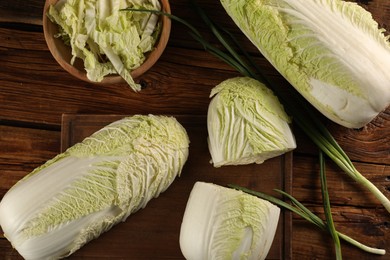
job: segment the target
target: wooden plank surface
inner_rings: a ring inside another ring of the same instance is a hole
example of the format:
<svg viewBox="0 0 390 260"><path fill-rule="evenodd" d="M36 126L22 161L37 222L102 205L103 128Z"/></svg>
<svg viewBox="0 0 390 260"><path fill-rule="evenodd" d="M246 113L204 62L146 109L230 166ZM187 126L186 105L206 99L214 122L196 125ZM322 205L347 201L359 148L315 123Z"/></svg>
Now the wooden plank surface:
<svg viewBox="0 0 390 260"><path fill-rule="evenodd" d="M139 93L134 93L126 85L98 86L78 81L63 71L50 54L44 41L42 30L42 10L44 2L40 0L1 0L0 5L0 197L17 181L36 167L60 152L61 132L61 117L63 113L80 114L120 114L155 113L202 116L206 114L211 88L227 78L240 75L231 68L206 52L188 36L187 30L179 24L173 23L171 35L167 48L158 63L138 80L147 87ZM329 190L336 227L352 237L371 246L385 248L389 253L384 256L374 256L342 242L344 259L390 259L390 214L362 187L354 182L332 163L328 163ZM364 128L356 130L342 128L321 117L359 170L390 198L390 107L376 119ZM323 213L319 188L317 149L298 128L294 125L298 146L293 159L292 194L322 218ZM328 235L293 214L292 259L334 259L332 243ZM229 27L238 38L255 57L256 61L269 77L283 88L291 88L245 38L222 10L218 0L198 0L199 4L220 24ZM371 12L382 28L390 29L390 1L386 0L355 1ZM210 34L186 1L170 0L172 13L187 19L213 41ZM6 239L0 237L0 259L20 259ZM101 259L109 258L102 253Z"/></svg>

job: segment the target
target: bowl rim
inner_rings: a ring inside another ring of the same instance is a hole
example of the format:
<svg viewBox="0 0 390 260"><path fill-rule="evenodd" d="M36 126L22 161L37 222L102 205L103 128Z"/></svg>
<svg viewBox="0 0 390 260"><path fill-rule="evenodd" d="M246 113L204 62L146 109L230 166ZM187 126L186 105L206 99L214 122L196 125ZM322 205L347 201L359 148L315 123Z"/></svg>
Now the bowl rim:
<svg viewBox="0 0 390 260"><path fill-rule="evenodd" d="M70 64L70 59L65 59L60 50L57 44L62 44L62 49L69 49L69 53L71 57L71 48L63 43L61 39L57 39L52 36L56 33L52 28L58 28L58 25L54 23L47 17L47 13L49 6L58 2L60 0L45 0L43 11L43 17L42 21L44 37L48 48L51 54L59 65L70 74L79 79L91 83L101 85L108 84L125 83L125 80L119 74L113 74L105 76L102 81L98 82L92 81L87 78L86 71L78 68ZM138 67L130 72L133 79L136 79L147 71L155 64L162 54L167 46L170 35L171 27L171 22L170 18L164 15L160 15L161 27L161 31L153 50L147 53L145 61ZM159 0L161 4L163 12L170 14L171 10L169 0ZM75 62L83 62L78 57Z"/></svg>

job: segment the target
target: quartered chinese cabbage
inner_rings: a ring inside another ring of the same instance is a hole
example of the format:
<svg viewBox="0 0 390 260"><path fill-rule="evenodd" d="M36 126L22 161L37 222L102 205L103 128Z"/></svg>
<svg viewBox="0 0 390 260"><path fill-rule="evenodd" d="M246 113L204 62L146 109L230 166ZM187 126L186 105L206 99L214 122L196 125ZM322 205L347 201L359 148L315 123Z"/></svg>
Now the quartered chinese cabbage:
<svg viewBox="0 0 390 260"><path fill-rule="evenodd" d="M283 107L273 92L260 82L254 79L247 77L236 77L224 81L212 89L210 96L212 99L209 105L207 118L208 136L208 143L213 165L217 167L225 165L238 165L254 163L262 163L268 159L285 153L297 147L295 139L289 125L290 119L285 112Z"/></svg>
<svg viewBox="0 0 390 260"><path fill-rule="evenodd" d="M276 206L267 201L245 193L240 191L205 182L196 182L190 194L182 221L180 233L180 247L183 254L187 260L227 260L256 260L265 259L273 242L279 219L280 209Z"/></svg>
<svg viewBox="0 0 390 260"><path fill-rule="evenodd" d="M373 119L390 104L390 45L388 39L384 34L384 30L378 29L378 25L373 19L371 14L355 3L338 0L221 0L222 5L238 26L262 53L273 65L310 103L331 120L346 127L353 128L362 127Z"/></svg>
<svg viewBox="0 0 390 260"><path fill-rule="evenodd" d="M146 206L149 200L156 197L168 188L175 178L180 174L188 156L189 139L185 130L174 117L135 115L112 123L40 166L10 189L3 198L0 204L0 224L5 236L25 259L55 259L70 255L86 243L108 230L114 225L125 220L129 215Z"/></svg>

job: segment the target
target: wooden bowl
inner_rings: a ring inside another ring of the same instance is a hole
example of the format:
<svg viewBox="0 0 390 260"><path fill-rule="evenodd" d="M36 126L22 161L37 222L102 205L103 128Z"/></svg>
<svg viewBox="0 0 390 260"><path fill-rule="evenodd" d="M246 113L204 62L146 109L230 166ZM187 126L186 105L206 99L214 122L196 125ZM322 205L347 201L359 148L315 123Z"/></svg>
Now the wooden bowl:
<svg viewBox="0 0 390 260"><path fill-rule="evenodd" d="M58 32L58 25L52 22L47 16L47 12L50 6L59 1L57 0L46 0L43 11L43 26L44 36L48 47L51 53L60 66L72 75L84 81L97 84L108 84L125 83L122 77L117 74L106 75L103 80L99 82L94 82L88 79L84 68L83 61L77 57L73 65L69 63L72 57L70 46L64 44L63 40L54 37ZM156 43L155 48L150 52L146 54L146 59L142 65L131 72L132 78L137 78L151 68L161 56L168 42L171 28L171 21L167 16L161 15L160 20L162 27L159 38ZM160 0L163 12L169 13L171 12L168 0Z"/></svg>

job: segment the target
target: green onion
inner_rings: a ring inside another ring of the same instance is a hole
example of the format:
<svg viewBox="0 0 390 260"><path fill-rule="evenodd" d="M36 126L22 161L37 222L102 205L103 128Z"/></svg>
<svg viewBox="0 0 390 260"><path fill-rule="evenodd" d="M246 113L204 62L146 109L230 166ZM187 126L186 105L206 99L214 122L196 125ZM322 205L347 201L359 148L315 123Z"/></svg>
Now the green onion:
<svg viewBox="0 0 390 260"><path fill-rule="evenodd" d="M315 225L324 231L329 231L328 223L325 223L323 220L313 213L295 198L291 195L281 190L275 189L275 191L281 194L290 200L291 204L270 195L260 192L251 190L247 188L239 186L240 185L229 184L228 187L236 189L258 197L267 200L272 203L290 211L298 215L311 223ZM335 230L338 237L364 251L373 254L383 255L387 252L383 249L380 249L367 246L353 239L346 235Z"/></svg>
<svg viewBox="0 0 390 260"><path fill-rule="evenodd" d="M325 160L322 151L319 151L320 172L321 186L322 195L323 199L324 209L326 220L328 230L332 237L335 245L336 254L336 258L337 260L341 260L342 258L341 247L339 237L338 235L333 221L331 209L329 195L327 187L326 175L325 170Z"/></svg>

